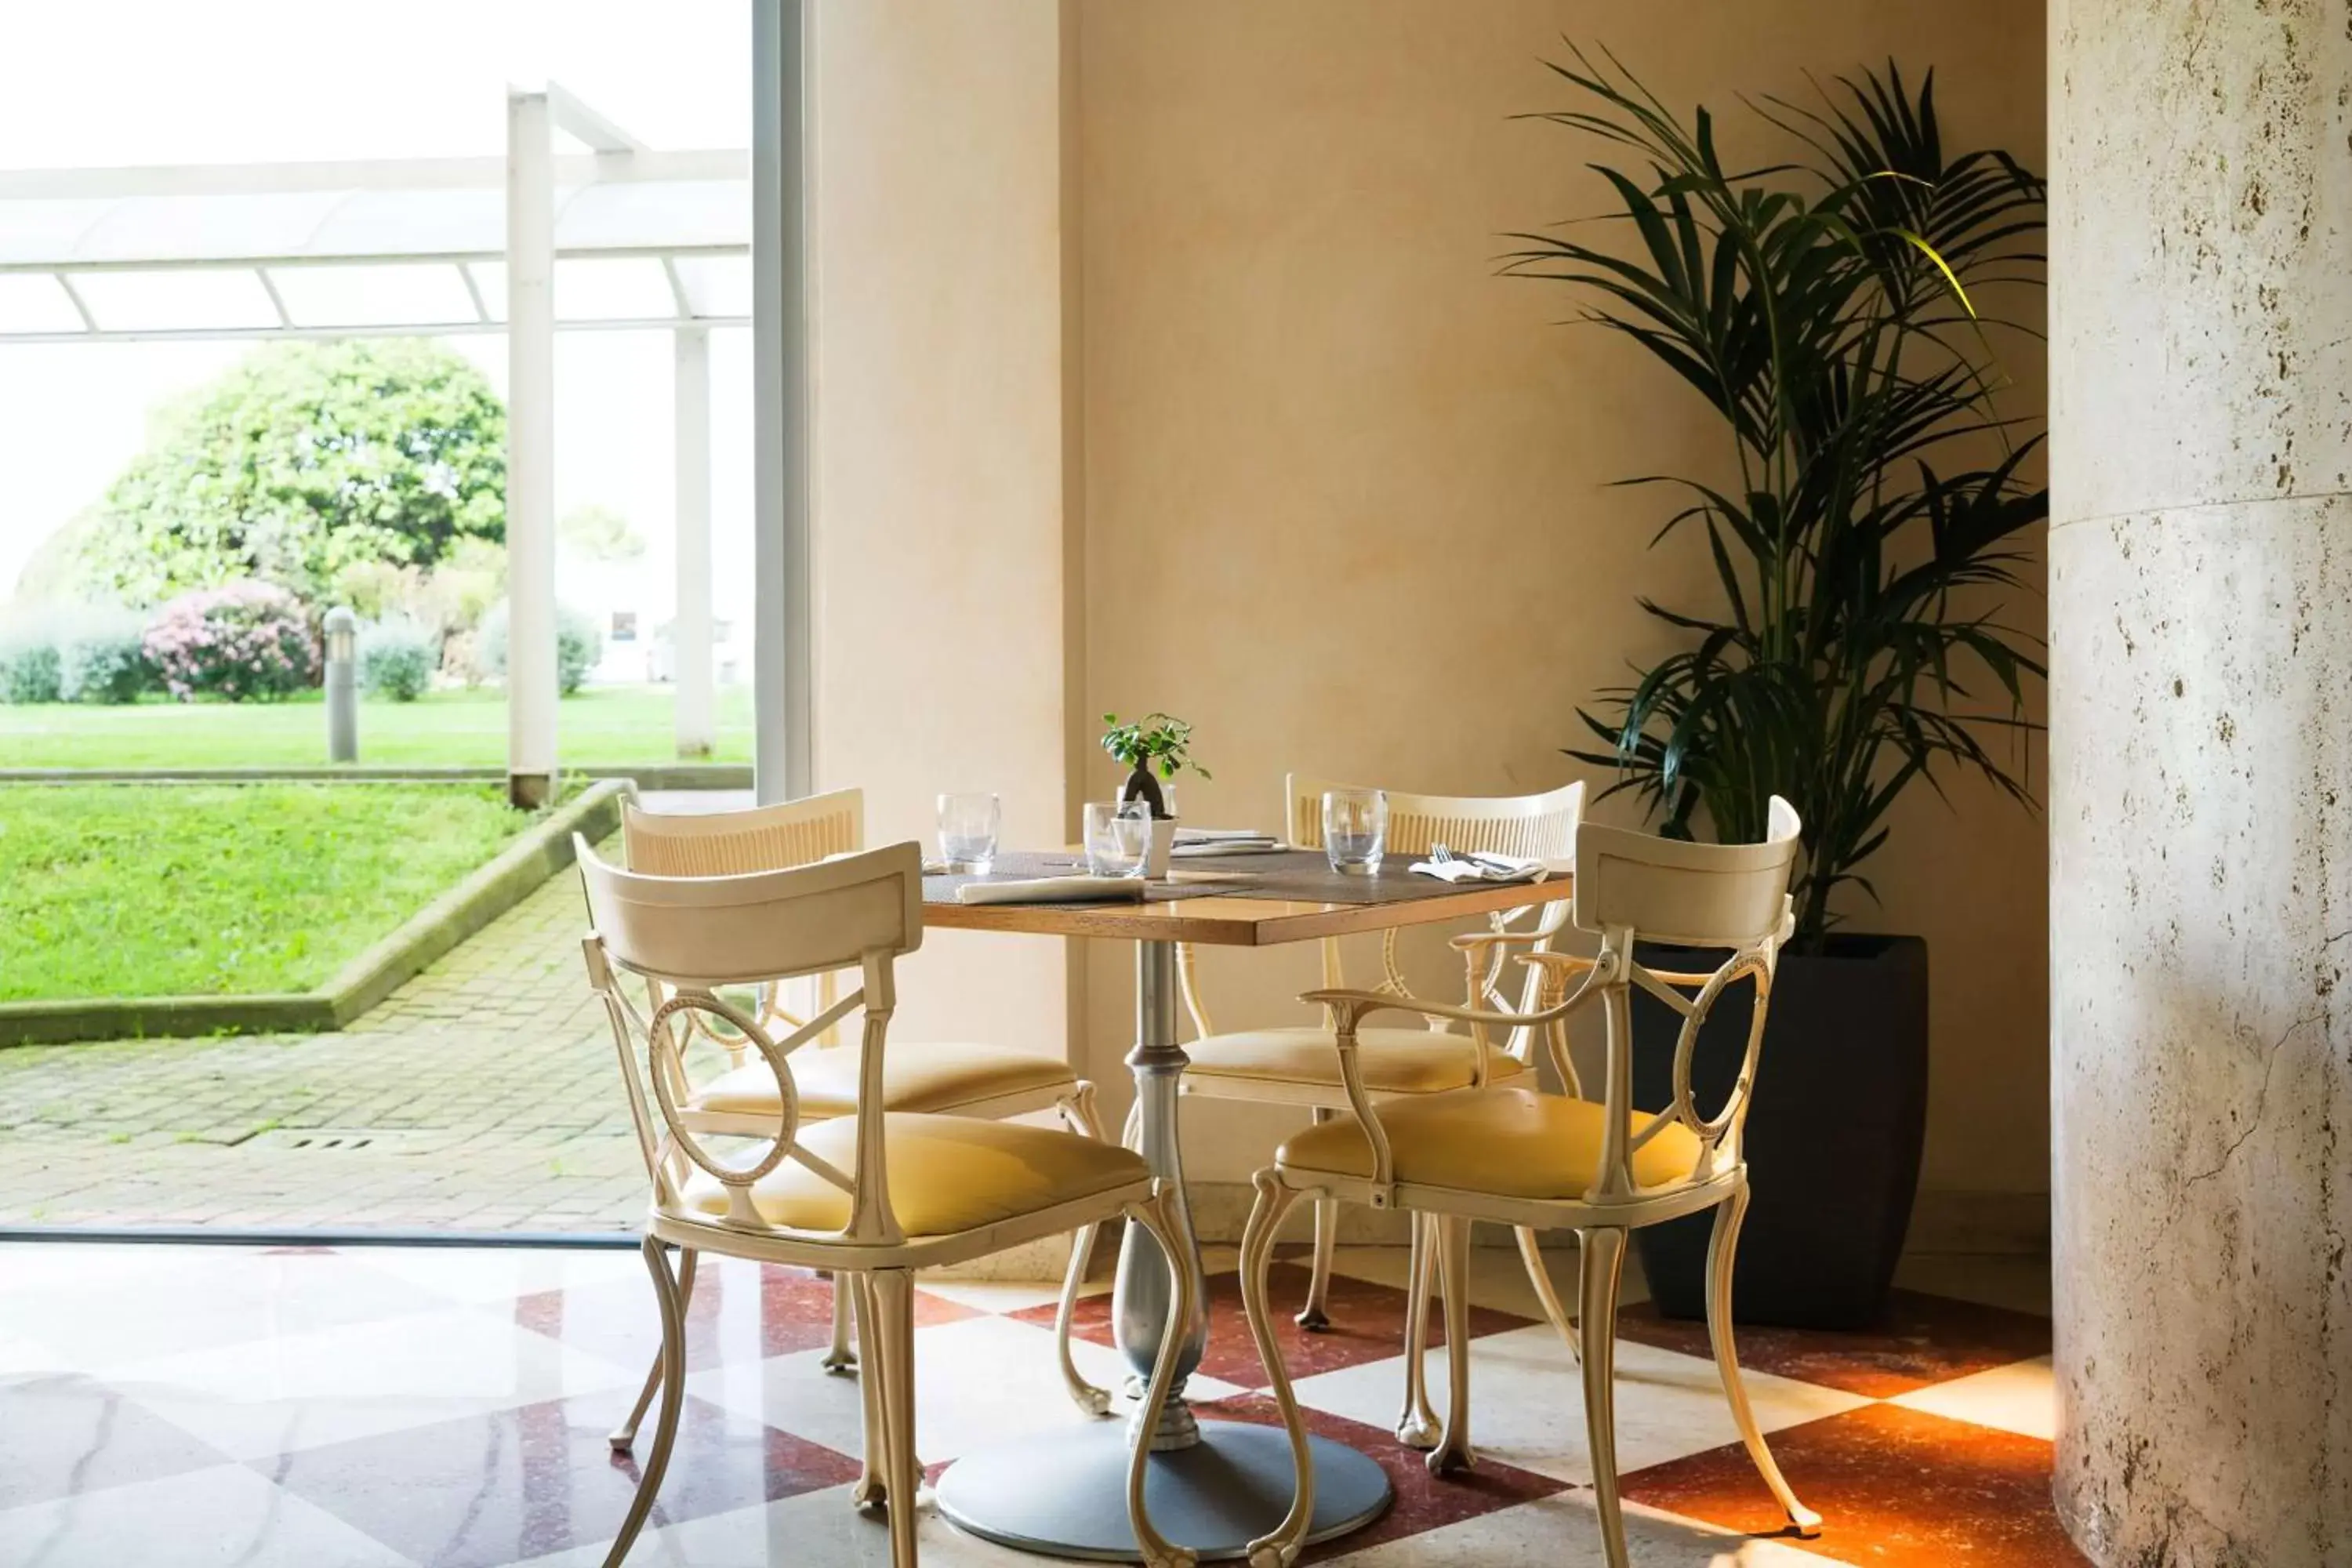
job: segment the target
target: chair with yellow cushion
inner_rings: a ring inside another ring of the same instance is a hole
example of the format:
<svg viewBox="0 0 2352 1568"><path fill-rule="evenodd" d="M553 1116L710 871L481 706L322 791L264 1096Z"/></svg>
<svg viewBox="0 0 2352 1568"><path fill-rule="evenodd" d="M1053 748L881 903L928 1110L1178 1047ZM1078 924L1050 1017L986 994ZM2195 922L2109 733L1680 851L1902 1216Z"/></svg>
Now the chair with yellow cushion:
<svg viewBox="0 0 2352 1568"><path fill-rule="evenodd" d="M625 858L632 870L669 877L722 877L787 868L864 849L863 793L853 787L767 807L704 814L653 814L629 805L624 814ZM886 1110L995 1118L1053 1110L1075 1131L1102 1142L1093 1087L1056 1056L972 1042L912 1042L900 1045L885 1066L882 1093ZM751 1049L750 1041L716 1017L692 1014L682 1026L720 1047L729 1066L686 1088L678 1108L683 1123L697 1130L756 1135L773 1126L778 1110L775 1077ZM856 1106L862 1065L859 1050L838 1046L829 1026L794 1065L800 1116L811 1120L848 1115ZM1107 1412L1110 1395L1079 1376L1069 1349L1069 1321L1088 1265L1093 1232L1076 1237L1056 1326L1058 1362L1073 1400L1091 1415ZM768 986L738 1001L768 1028L798 1028L805 1013L828 1008L836 996L837 976L826 972L803 983L814 1004L797 1013L786 1005L786 987ZM846 1285L836 1281L833 1347L824 1364L837 1372L856 1365L850 1343L851 1304ZM614 1447L625 1449L660 1384L658 1356L630 1418L612 1435Z"/></svg>
<svg viewBox="0 0 2352 1568"><path fill-rule="evenodd" d="M1190 1061L1181 1087L1186 1095L1307 1108L1318 1124L1348 1110L1328 1009L1323 1026L1220 1033L1209 1019L1189 946L1178 952L1183 994L1200 1037L1184 1046ZM1584 785L1580 783L1524 797L1453 797L1390 792L1385 859L1398 869L1443 844L1454 853L1488 852L1567 862L1581 816ZM1480 1031L1459 1033L1434 1018L1422 1026L1362 1030L1359 1041L1362 1081L1375 1099L1407 1099L1522 1078L1532 1087L1536 1032L1517 1028L1498 1046ZM1468 972L1465 1000L1470 1006L1506 1005L1497 988L1509 952L1545 952L1568 917L1566 901L1553 900L1490 916L1489 931L1455 939ZM1415 1223L1408 1270L1406 1392L1396 1434L1406 1444L1425 1448L1435 1443L1437 1424L1422 1384L1419 1348L1424 1342L1433 1260L1426 1226ZM1312 1331L1323 1329L1339 1205L1336 1197L1317 1203L1308 1296L1297 1321ZM1286 777L1286 834L1292 844L1309 849L1322 847L1321 798L1327 791L1359 787L1294 773ZM1549 1318L1573 1344L1573 1331L1543 1268L1533 1230L1517 1233L1526 1269ZM1396 961L1396 931L1383 936L1381 994L1409 996ZM1339 942L1328 939L1321 946L1325 986L1346 986Z"/></svg>
<svg viewBox="0 0 2352 1568"><path fill-rule="evenodd" d="M1061 1130L885 1108L895 961L921 942L920 855L911 843L784 870L728 876L660 877L612 868L575 840L593 926L583 945L590 982L609 1015L635 1135L652 1188L642 1246L663 1321L661 1399L652 1449L606 1568L623 1562L659 1491L683 1404L687 1300L693 1262L704 1250L767 1263L830 1270L849 1285L868 1356L863 1379L865 1471L855 1500L887 1509L893 1568L917 1562L913 1286L916 1269L954 1264L1124 1216L1144 1226L1175 1258L1175 1194L1157 1182L1137 1152ZM689 1117L686 1069L690 1018L722 1028L772 1085L763 1125L730 1131ZM797 1073L817 1037L863 1010L853 1104L841 1115L809 1116ZM859 984L788 1033L727 998L733 989L849 970ZM1129 1476L1128 1506L1146 1563L1188 1568L1192 1557L1153 1531L1143 1501L1147 1446L1138 1445ZM1140 1418L1149 1431L1163 1411L1186 1335L1165 1334ZM1198 1310L1189 1270L1175 1269L1176 1324Z"/></svg>
<svg viewBox="0 0 2352 1568"><path fill-rule="evenodd" d="M1242 1281L1249 1320L1291 1438L1299 1487L1285 1523L1251 1547L1253 1568L1282 1568L1294 1561L1311 1516L1314 1491L1303 1424L1273 1330L1266 1272L1280 1220L1301 1195L1402 1208L1436 1226L1436 1251L1444 1278L1450 1396L1442 1443L1427 1458L1433 1472L1470 1467L1466 1271L1474 1221L1579 1233L1581 1366L1594 1489L1609 1568L1627 1568L1614 1451L1613 1353L1619 1283L1629 1230L1713 1209L1706 1303L1710 1340L1731 1412L1753 1463L1801 1535L1817 1533L1821 1517L1799 1502L1778 1469L1750 1410L1738 1365L1729 1316L1733 1258L1749 1191L1741 1139L1780 947L1791 927L1787 889L1800 844L1795 811L1775 797L1763 845L1699 845L1584 824L1576 834L1572 921L1601 939L1596 959L1538 952L1528 962L1545 979L1537 1008L1516 1013L1446 1006L1380 993L1328 989L1307 994L1337 1017L1336 1056L1351 1111L1290 1139L1255 1179L1257 1197L1243 1242ZM1362 1020L1387 1011L1538 1033L1555 1058L1566 1058L1566 1016L1598 1000L1606 1014L1608 1066L1604 1101L1540 1094L1516 1081L1403 1099L1372 1093ZM1745 979L1754 985L1746 1059L1725 1102L1705 1112L1694 1101L1690 1064L1698 1027L1727 987ZM1650 1114L1631 1107L1631 994L1638 986L1683 1016L1673 1063L1674 1103ZM1727 951L1732 956L1708 973L1654 973L1637 957L1639 941Z"/></svg>

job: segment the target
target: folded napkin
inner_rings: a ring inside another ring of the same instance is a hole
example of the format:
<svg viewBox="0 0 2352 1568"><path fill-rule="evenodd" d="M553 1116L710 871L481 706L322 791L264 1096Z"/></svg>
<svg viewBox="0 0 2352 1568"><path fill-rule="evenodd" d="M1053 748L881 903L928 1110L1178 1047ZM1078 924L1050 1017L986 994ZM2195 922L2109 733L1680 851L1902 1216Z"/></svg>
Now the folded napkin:
<svg viewBox="0 0 2352 1568"><path fill-rule="evenodd" d="M1079 875L1035 879L965 882L956 889L957 901L963 904L1028 902L1066 902L1142 899L1145 886L1140 878L1113 878Z"/></svg>
<svg viewBox="0 0 2352 1568"><path fill-rule="evenodd" d="M1452 883L1507 883L1540 881L1549 874L1543 860L1482 852L1458 854L1447 861L1423 860L1410 865L1411 873L1431 877Z"/></svg>

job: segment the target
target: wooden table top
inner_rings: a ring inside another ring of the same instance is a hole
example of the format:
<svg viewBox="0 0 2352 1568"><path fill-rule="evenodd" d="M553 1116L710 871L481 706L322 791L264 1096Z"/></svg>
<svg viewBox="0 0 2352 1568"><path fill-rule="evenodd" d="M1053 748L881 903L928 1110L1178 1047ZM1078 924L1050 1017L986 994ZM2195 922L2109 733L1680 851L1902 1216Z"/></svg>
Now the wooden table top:
<svg viewBox="0 0 2352 1568"><path fill-rule="evenodd" d="M1570 897L1573 880L1562 870L1538 883L1454 885L1408 873L1403 860L1391 860L1377 878L1333 878L1318 854L1178 860L1167 884L1153 884L1145 900L1049 904L1029 903L965 904L956 901L955 889L970 878L935 875L924 878L924 920L930 928L1242 946L1262 946L1470 918ZM1073 853L1010 853L1000 857L991 879L1075 874Z"/></svg>

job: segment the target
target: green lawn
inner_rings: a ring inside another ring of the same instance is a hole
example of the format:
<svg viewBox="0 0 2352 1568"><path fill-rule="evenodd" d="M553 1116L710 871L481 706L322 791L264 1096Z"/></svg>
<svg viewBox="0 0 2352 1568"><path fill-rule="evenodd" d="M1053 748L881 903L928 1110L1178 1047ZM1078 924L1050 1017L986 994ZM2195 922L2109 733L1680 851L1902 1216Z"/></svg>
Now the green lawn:
<svg viewBox="0 0 2352 1568"><path fill-rule="evenodd" d="M325 714L318 695L281 702L237 704L150 700L125 707L51 704L0 707L0 768L100 768L310 766L326 763ZM502 766L506 759L507 710L502 691L487 689L433 692L414 702L362 701L360 715L359 757L362 764ZM675 761L673 691L667 686L588 688L559 705L559 751L566 766ZM749 762L751 755L751 700L748 689L735 686L719 691L714 762Z"/></svg>
<svg viewBox="0 0 2352 1568"><path fill-rule="evenodd" d="M391 784L268 784L246 785L0 785L0 1000L278 992L310 989L490 858L533 818L506 806L499 786Z"/></svg>

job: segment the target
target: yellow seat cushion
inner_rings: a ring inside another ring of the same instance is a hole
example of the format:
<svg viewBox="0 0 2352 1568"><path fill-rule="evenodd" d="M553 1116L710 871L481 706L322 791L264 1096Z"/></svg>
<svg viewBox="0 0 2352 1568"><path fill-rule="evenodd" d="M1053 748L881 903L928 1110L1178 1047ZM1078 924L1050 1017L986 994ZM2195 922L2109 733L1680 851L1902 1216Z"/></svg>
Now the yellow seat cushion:
<svg viewBox="0 0 2352 1568"><path fill-rule="evenodd" d="M1059 1058L984 1044L915 1042L887 1047L884 1057L884 1109L894 1111L939 1112L1004 1096L1072 1087L1076 1081L1072 1069ZM825 1047L811 1045L788 1057L803 1118L817 1119L847 1115L856 1109L862 1052L854 1046ZM714 1078L690 1099L691 1109L714 1112L773 1116L779 1100L772 1069L755 1053L744 1065Z"/></svg>
<svg viewBox="0 0 2352 1568"><path fill-rule="evenodd" d="M1189 1043L1183 1047L1191 1060L1186 1078L1248 1080L1291 1086L1340 1088L1341 1079L1332 1030L1301 1026L1217 1035ZM1405 1027L1360 1029L1358 1034L1360 1068L1367 1089L1377 1095L1435 1094L1473 1085L1476 1045L1468 1036ZM1489 1082L1526 1072L1525 1066L1492 1044L1488 1047Z"/></svg>
<svg viewBox="0 0 2352 1568"><path fill-rule="evenodd" d="M1380 1121L1389 1137L1397 1180L1512 1198L1580 1199L1592 1184L1601 1159L1608 1111L1601 1103L1513 1087L1489 1087L1386 1103L1380 1108ZM1344 1115L1293 1136L1278 1150L1277 1162L1286 1170L1368 1178L1374 1173L1370 1144L1354 1116ZM1678 1123L1669 1126L1634 1154L1631 1164L1637 1186L1662 1185L1688 1179L1701 1150L1697 1136ZM1654 1119L1637 1111L1631 1120L1636 1134Z"/></svg>
<svg viewBox="0 0 2352 1568"><path fill-rule="evenodd" d="M941 1236L979 1228L1145 1180L1150 1173L1139 1154L1059 1130L951 1116L891 1113L881 1119L891 1205L902 1228L910 1236ZM834 1232L848 1225L851 1195L789 1157L751 1187L753 1205L772 1226ZM856 1173L857 1120L845 1117L802 1126L799 1145L847 1175ZM685 1207L713 1217L726 1216L730 1204L723 1185L697 1166L684 1189Z"/></svg>

